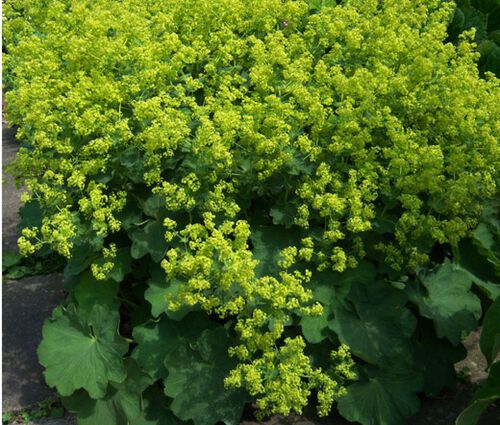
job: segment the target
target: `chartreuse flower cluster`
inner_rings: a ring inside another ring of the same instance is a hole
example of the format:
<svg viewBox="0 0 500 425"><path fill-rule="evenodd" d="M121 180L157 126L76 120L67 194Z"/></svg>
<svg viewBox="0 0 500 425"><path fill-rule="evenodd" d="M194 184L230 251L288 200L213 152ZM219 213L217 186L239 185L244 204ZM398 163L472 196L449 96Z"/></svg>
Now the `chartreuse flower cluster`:
<svg viewBox="0 0 500 425"><path fill-rule="evenodd" d="M168 280L185 282L174 296L166 294L165 300L169 310L174 311L185 306L198 306L210 313L216 313L220 318L237 317L235 329L239 336L241 343L230 348L229 352L241 361L225 381L228 387L246 387L251 396L257 396L261 416L270 413L288 414L292 410L302 411L313 388L318 388L319 412L322 416L328 413L334 400L344 392L343 382L347 379L353 379L352 363L346 346L342 346L338 352L333 351L332 356L340 361L331 375L311 366L310 359L304 354L305 342L302 337L285 338L283 347L278 347L287 323L291 321L293 312L299 315L321 315L322 307L317 303L311 306L312 292L304 288L311 278L311 271L287 270L296 263L297 251L295 247L283 248L280 257L278 278L270 276L256 277L254 271L257 261L253 259L247 243L250 233L249 224L244 221L224 221L219 227L214 223L215 215L211 213L203 213L204 224L190 224L180 231L167 231L166 240L178 238L182 241L181 247L169 249L161 264ZM168 218L163 223L168 228L175 227L175 221Z"/></svg>
<svg viewBox="0 0 500 425"><path fill-rule="evenodd" d="M500 84L492 73L479 78L472 30L461 35L458 45L447 44L447 27L454 13L454 3L441 0L346 0L341 2L297 0L53 0L8 0L4 6L4 66L8 122L17 126L21 147L11 171L28 187L23 201L38 208L42 216L27 221L19 241L20 252L28 256L46 245L68 258L67 285L72 291L68 307L56 311L43 341L55 341L55 326L79 322L73 329L94 329L98 320L114 358L102 369L114 371L100 377L99 392L85 384L52 382L64 396L102 398L109 381L114 395L139 390L131 382L144 382L146 410L154 405L159 379L165 379L165 394L174 399L170 409L180 418L204 425L194 390L183 392L166 378L209 362L211 335L227 333L229 369L215 380L227 389L211 393L213 410L229 403L216 395L245 393L257 402L262 414L300 412L317 392L319 414L325 415L355 377L350 351L367 363L383 365L383 355L370 353L369 344L358 348L339 321L354 314L348 323L366 319L356 304L370 288L358 287L370 274L355 279L343 278L373 262L388 275L411 273L431 263L435 246L456 246L476 225L485 201L496 195L500 162ZM387 295L388 311L407 323L396 332L381 324L390 335L411 338L413 315L403 307L411 293ZM116 334L117 295L124 301L119 313L135 328L128 338L138 342L130 358ZM183 325L184 342L166 340L154 348L154 358L141 355L149 331L161 334L164 325L173 339ZM184 350L185 370L171 359L171 344ZM190 416L179 408L181 394L190 394ZM206 316L206 332L202 332L191 323L200 313ZM239 419L237 410L217 413L217 420ZM41 360L48 369L57 365L43 348ZM318 343L327 354L326 359L311 353ZM141 298L138 311L129 311L146 290L149 305ZM90 309L89 299L102 308ZM105 408L117 409L116 399ZM144 317L145 304L153 317ZM216 373L207 367L207 377Z"/></svg>

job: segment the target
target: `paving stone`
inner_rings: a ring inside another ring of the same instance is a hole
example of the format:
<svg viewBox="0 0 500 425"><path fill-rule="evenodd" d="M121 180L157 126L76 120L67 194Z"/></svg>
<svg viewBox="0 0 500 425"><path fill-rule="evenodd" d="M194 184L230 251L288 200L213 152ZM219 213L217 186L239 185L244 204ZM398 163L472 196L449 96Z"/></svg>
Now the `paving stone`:
<svg viewBox="0 0 500 425"><path fill-rule="evenodd" d="M2 359L3 363L2 380L3 399L2 403L3 411L11 411L24 409L31 405L45 400L55 393L45 385L42 368L38 362L36 351L41 339L41 331L44 320L49 317L52 311L64 298L62 280L62 275L47 275L30 277L15 281L8 281L3 284L2 310L3 330L2 338L3 348Z"/></svg>

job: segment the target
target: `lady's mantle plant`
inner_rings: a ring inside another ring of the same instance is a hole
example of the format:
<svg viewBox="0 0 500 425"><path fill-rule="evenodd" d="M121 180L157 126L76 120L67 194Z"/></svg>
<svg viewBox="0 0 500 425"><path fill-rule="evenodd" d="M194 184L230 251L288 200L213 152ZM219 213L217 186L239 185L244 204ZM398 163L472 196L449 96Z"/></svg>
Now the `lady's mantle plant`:
<svg viewBox="0 0 500 425"><path fill-rule="evenodd" d="M463 34L457 47L445 42L455 5L438 0L350 0L336 6L333 1L247 0L78 0L9 0L5 6L5 77L9 122L17 126L21 147L13 170L28 187L20 249L26 256L47 245L68 258L64 280L70 296L45 325L39 355L49 385L55 387L82 424L156 424L192 421L197 425L238 424L245 402L256 401L260 415L299 411L316 399L319 415L327 415L336 399L341 414L354 422L399 425L418 409L417 393L435 394L454 380L453 362L462 357L461 336L475 327L482 313L479 299L471 291L472 281L492 295L496 286L458 266L459 242L475 228L485 202L496 194L500 159L500 82L491 74L479 79L472 30Z"/></svg>

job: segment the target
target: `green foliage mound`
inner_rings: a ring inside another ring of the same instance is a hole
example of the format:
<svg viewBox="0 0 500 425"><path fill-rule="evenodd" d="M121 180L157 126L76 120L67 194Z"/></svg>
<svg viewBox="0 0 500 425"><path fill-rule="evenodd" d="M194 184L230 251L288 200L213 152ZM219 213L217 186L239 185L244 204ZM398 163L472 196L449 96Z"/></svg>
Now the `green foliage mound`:
<svg viewBox="0 0 500 425"><path fill-rule="evenodd" d="M491 72L480 80L472 30L459 36L458 46L447 43L447 28L454 15L454 4L436 0L350 0L338 5L333 1L249 0L10 0L4 5L5 75L9 123L17 126L21 145L13 171L28 188L19 248L26 256L48 246L68 259L64 274L69 297L45 324L39 354L48 384L56 388L81 424L239 424L245 403L255 402L260 416L301 410L311 402L322 416L328 414L335 400L343 417L363 424L400 425L419 409L418 393L434 395L455 380L453 363L463 357L462 336L476 327L483 311L476 290L493 299L498 293L497 270L491 261L477 271L465 264L472 255L487 259L495 237L488 220L477 226L497 192L500 160L500 84Z"/></svg>

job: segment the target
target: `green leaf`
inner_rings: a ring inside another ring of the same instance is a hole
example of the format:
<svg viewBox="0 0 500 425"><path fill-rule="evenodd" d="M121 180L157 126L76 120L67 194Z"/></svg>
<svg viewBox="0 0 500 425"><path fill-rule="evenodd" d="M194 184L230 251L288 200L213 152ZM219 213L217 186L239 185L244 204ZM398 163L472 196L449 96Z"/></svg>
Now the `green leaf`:
<svg viewBox="0 0 500 425"><path fill-rule="evenodd" d="M138 259L141 258L149 253L155 262L159 262L163 259L167 246L164 236L165 230L162 224L158 221L149 221L145 226L132 232L129 234L132 241L131 254L134 259Z"/></svg>
<svg viewBox="0 0 500 425"><path fill-rule="evenodd" d="M116 161L120 163L124 168L124 173L131 181L135 183L139 183L143 181L144 165L142 156L136 147L130 146L122 152L116 157Z"/></svg>
<svg viewBox="0 0 500 425"><path fill-rule="evenodd" d="M480 417L485 410L496 400L496 397L489 399L483 399L472 402L465 410L461 412L455 423L457 425L475 425L479 421Z"/></svg>
<svg viewBox="0 0 500 425"><path fill-rule="evenodd" d="M460 8L464 15L465 21L461 31L467 30L473 27L476 28L476 41L481 42L486 35L487 21L487 16L481 11L473 7L465 5Z"/></svg>
<svg viewBox="0 0 500 425"><path fill-rule="evenodd" d="M313 343L319 343L327 338L328 322L328 316L330 312L329 307L324 307L323 312L321 316L307 316L303 317L300 321L300 326L301 326L303 335L308 342Z"/></svg>
<svg viewBox="0 0 500 425"><path fill-rule="evenodd" d="M353 285L346 301L334 302L334 319L330 323L330 328L337 333L340 340L349 346L353 354L369 363L378 363L385 358L395 358L408 355L410 351L410 343L409 338L412 334L416 325L416 319L406 307L407 298L404 292L391 286L387 283L375 281L368 285Z"/></svg>
<svg viewBox="0 0 500 425"><path fill-rule="evenodd" d="M472 283L470 276L447 260L433 272L427 275L421 275L420 279L426 291L419 291L416 285L408 286L408 292L411 300L418 306L421 315L432 320L435 325L438 337L445 337L456 346L463 336L476 328L478 321L481 316L481 307L480 300L470 290Z"/></svg>
<svg viewBox="0 0 500 425"><path fill-rule="evenodd" d="M419 336L414 339L414 344L413 355L415 359L415 370L421 371L424 381L423 390L428 397L432 397L438 394L446 387L450 387L456 383L456 373L454 364L466 357L466 351L462 344L455 347L446 339L440 339L436 337L433 326L431 322L421 322L418 331Z"/></svg>
<svg viewBox="0 0 500 425"><path fill-rule="evenodd" d="M500 298L500 284L496 284L491 282L485 282L481 280L476 278L475 276L471 275L471 277L474 283L490 300L495 301L499 296Z"/></svg>
<svg viewBox="0 0 500 425"><path fill-rule="evenodd" d="M173 350L181 337L176 323L163 316L159 323L150 322L134 328L133 333L133 339L137 342L137 346L134 350L132 355L150 376L155 379L165 378L168 373L163 363L167 354Z"/></svg>
<svg viewBox="0 0 500 425"><path fill-rule="evenodd" d="M422 378L417 374L408 371L395 369L387 370L378 370L370 368L367 372L367 376L361 381L347 387L347 394L338 400L338 410L343 417L352 422L358 422L364 425L401 425L405 423L407 418L416 413L419 408L419 400L416 394L422 387Z"/></svg>
<svg viewBox="0 0 500 425"><path fill-rule="evenodd" d="M459 263L461 267L484 282L499 282L500 280L496 273L495 269L493 265L484 254L480 253L477 247L470 239L464 239L459 244Z"/></svg>
<svg viewBox="0 0 500 425"><path fill-rule="evenodd" d="M489 13L490 12L498 6L500 5L500 0L471 0L471 4L473 7L478 9L485 13Z"/></svg>
<svg viewBox="0 0 500 425"><path fill-rule="evenodd" d="M17 266L10 268L5 274L5 275L8 279L15 280L23 278L23 277L33 275L33 272L26 266Z"/></svg>
<svg viewBox="0 0 500 425"><path fill-rule="evenodd" d="M345 299L349 292L353 283L364 283L369 284L373 281L375 274L375 269L370 263L362 262L356 269L349 269L342 273L333 272L333 271L314 272L311 281L311 286L313 290L313 300L321 303L323 307L323 314L320 316L305 316L301 318L300 323L303 334L307 341L313 343L318 343L324 340L328 335L329 321L332 311L332 303Z"/></svg>
<svg viewBox="0 0 500 425"><path fill-rule="evenodd" d="M184 420L193 420L196 425L215 425L219 420L228 425L237 425L240 420L246 399L245 394L242 390L229 390L224 388L224 379L236 364L236 360L228 356L227 352L229 344L229 340L225 329L221 327L216 329L204 331L195 344L188 344L187 340L168 354L165 363L169 373L165 381L165 394L174 399L171 408L175 415Z"/></svg>
<svg viewBox="0 0 500 425"><path fill-rule="evenodd" d="M114 266L112 270L109 275L109 277L117 282L123 281L126 275L132 271L131 262L131 256L129 248L119 248L117 251L117 256L113 260Z"/></svg>
<svg viewBox="0 0 500 425"><path fill-rule="evenodd" d="M294 217L296 213L296 207L289 203L288 204L278 205L270 209L269 215L273 218L273 224L278 225L282 225L286 227L286 228L290 228L293 224Z"/></svg>
<svg viewBox="0 0 500 425"><path fill-rule="evenodd" d="M202 331L213 326L204 314L200 313L192 313L186 319L181 322L171 320L164 316L157 322L149 322L134 328L133 333L133 338L137 342L137 346L134 350L132 355L146 372L156 380L167 376L167 370L163 364L167 355L186 339L194 339L201 334Z"/></svg>
<svg viewBox="0 0 500 425"><path fill-rule="evenodd" d="M458 33L462 31L462 29L465 24L465 17L464 13L459 9L461 8L456 8L455 11L454 16L448 30L454 33Z"/></svg>
<svg viewBox="0 0 500 425"><path fill-rule="evenodd" d="M152 383L151 378L141 370L133 359L126 359L127 379L121 383L111 383L106 394L103 398L96 400L92 399L85 391L79 390L69 397L63 399L63 403L67 410L77 414L79 425L94 425L98 424L127 425L142 414L142 400L141 393Z"/></svg>
<svg viewBox="0 0 500 425"><path fill-rule="evenodd" d="M337 287L332 284L319 283L312 279L313 289L313 299L320 302L324 306L330 307L334 301L338 298L344 299L350 291L350 286L347 286L347 293L343 293L341 297L337 297L339 290ZM314 279L315 274L313 274L313 279Z"/></svg>
<svg viewBox="0 0 500 425"><path fill-rule="evenodd" d="M131 266L131 256L129 247L118 248L117 252L116 257L111 260L114 264L112 270L108 273L108 277L112 279L117 282L120 282L124 280L126 274L130 273L132 269ZM102 256L93 262L101 267L107 260Z"/></svg>
<svg viewBox="0 0 500 425"><path fill-rule="evenodd" d="M41 227L42 223L43 214L39 203L37 199L32 199L26 203L20 208L19 213L20 217L20 221L18 225L18 229L20 230L27 227Z"/></svg>
<svg viewBox="0 0 500 425"><path fill-rule="evenodd" d="M322 285L350 288L352 284L369 285L376 279L376 271L375 267L372 263L365 261L361 261L356 268L348 269L343 272L324 271L314 274L312 279Z"/></svg>
<svg viewBox="0 0 500 425"><path fill-rule="evenodd" d="M2 413L2 418L3 422L9 422L14 418L14 414L9 412L5 412L7 413Z"/></svg>
<svg viewBox="0 0 500 425"><path fill-rule="evenodd" d="M65 278L68 278L70 276L75 276L79 274L90 266L95 260L95 256L88 244L82 245L75 245L71 252L71 257L68 261L65 267L64 272Z"/></svg>
<svg viewBox="0 0 500 425"><path fill-rule="evenodd" d="M22 258L19 253L13 251L7 250L3 251L2 252L2 270L4 271L9 268L17 265L21 262Z"/></svg>
<svg viewBox="0 0 500 425"><path fill-rule="evenodd" d="M500 29L500 5L493 10L491 12L488 16L488 36L498 44L499 44L498 33ZM500 202L497 201L497 208L500 203ZM500 225L500 222L497 223Z"/></svg>
<svg viewBox="0 0 500 425"><path fill-rule="evenodd" d="M337 3L336 0L309 0L309 9L315 11L320 11L322 8L327 7L335 7Z"/></svg>
<svg viewBox="0 0 500 425"><path fill-rule="evenodd" d="M481 55L478 65L481 71L484 72L488 71L492 72L498 76L500 75L500 47L497 43L492 40L487 39L482 42L478 48Z"/></svg>
<svg viewBox="0 0 500 425"><path fill-rule="evenodd" d="M486 381L477 391L474 396L474 400L486 399L495 397L500 400L500 360L491 365L488 377Z"/></svg>
<svg viewBox="0 0 500 425"><path fill-rule="evenodd" d="M175 416L170 409L170 402L159 387L155 385L148 388L143 395L143 411L139 417L131 421L130 425L181 425L186 423Z"/></svg>
<svg viewBox="0 0 500 425"><path fill-rule="evenodd" d="M159 218L160 214L164 213L166 210L166 204L165 199L157 195L150 195L145 201L142 206L144 213L150 217Z"/></svg>
<svg viewBox="0 0 500 425"><path fill-rule="evenodd" d="M50 418L52 418L59 419L64 417L65 412L63 407L52 407L50 413Z"/></svg>
<svg viewBox="0 0 500 425"><path fill-rule="evenodd" d="M495 229L496 233L500 233L500 219L499 215L500 205L500 193L497 192L496 196L486 201L483 206L481 217L480 221L488 224L489 228ZM494 10L493 13L495 16L500 16L500 4L499 7ZM496 21L496 25L500 25L500 22ZM490 14L490 19L492 16Z"/></svg>
<svg viewBox="0 0 500 425"><path fill-rule="evenodd" d="M481 254L476 246L469 240L464 240L459 246L459 264L455 266L469 274L470 278L477 287L489 298L493 301L500 295L500 278L496 273L494 267L487 257L487 252Z"/></svg>
<svg viewBox="0 0 500 425"><path fill-rule="evenodd" d="M116 214L117 218L121 223L122 228L128 231L134 227L142 221L142 210L138 206L136 202L131 203L129 202L122 210Z"/></svg>
<svg viewBox="0 0 500 425"><path fill-rule="evenodd" d="M172 310L168 308L168 303L167 299L170 295L175 298L183 283L177 279L173 279L167 282L165 273L161 267L155 267L151 273L151 277L148 281L149 288L145 292L144 297L152 306L151 310L154 317L158 317L160 314L165 313L172 319L176 320L180 320L186 316L191 311L192 311L198 308L196 307L183 306L177 310Z"/></svg>
<svg viewBox="0 0 500 425"><path fill-rule="evenodd" d="M313 292L313 299L320 302L323 307L323 312L321 316L305 316L301 318L300 323L303 335L308 342L314 343L318 343L324 340L328 336L329 317L331 314L331 302L335 299L336 293L336 287L332 285L317 284L314 280L313 282L315 285Z"/></svg>
<svg viewBox="0 0 500 425"><path fill-rule="evenodd" d="M494 242L494 238L491 232L488 227L485 223L480 223L472 233L475 239L483 248L487 250L491 250L493 246Z"/></svg>
<svg viewBox="0 0 500 425"><path fill-rule="evenodd" d="M75 298L78 304L80 310L91 311L94 305L99 304L107 307L111 311L118 310L120 303L117 297L118 289L118 284L115 282L107 280L101 281L96 280L91 272L87 271L81 275L78 283L75 288Z"/></svg>
<svg viewBox="0 0 500 425"><path fill-rule="evenodd" d="M76 390L82 388L86 390L92 398L102 398L106 393L108 381L122 382L126 377L122 359L128 348L128 343L118 333L119 316L118 312L109 310L104 306L96 304L88 314L83 314L72 305L66 308L62 307L56 308L51 318L45 322L42 332L43 338L38 350L39 362L46 368L45 375L48 386L55 387L62 396L69 396Z"/></svg>
<svg viewBox="0 0 500 425"><path fill-rule="evenodd" d="M283 226L259 226L252 227L251 239L253 246L253 256L259 262L255 269L256 276L259 277L269 275L276 275L279 269L278 264L280 251L286 247L291 246L297 246L300 241L300 236L299 232L293 232Z"/></svg>
<svg viewBox="0 0 500 425"><path fill-rule="evenodd" d="M456 421L456 425L475 425L478 421L481 415L487 408L491 404L500 398L500 362L496 362L491 366L489 375L487 380L485 383L474 395L472 403L460 414Z"/></svg>
<svg viewBox="0 0 500 425"><path fill-rule="evenodd" d="M489 365L494 361L500 348L498 340L500 339L500 298L497 298L495 302L488 309L483 320L483 326L480 339L480 347L488 362Z"/></svg>

